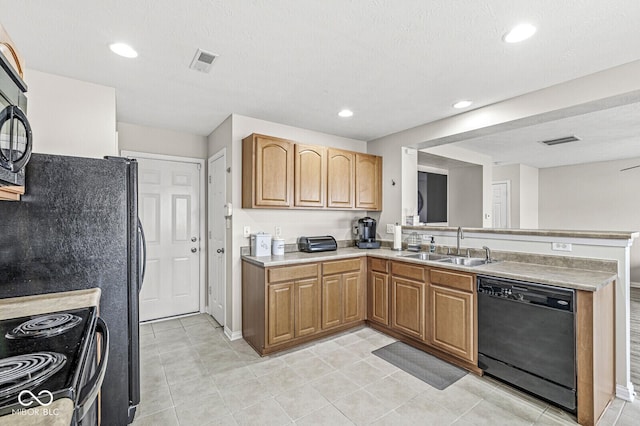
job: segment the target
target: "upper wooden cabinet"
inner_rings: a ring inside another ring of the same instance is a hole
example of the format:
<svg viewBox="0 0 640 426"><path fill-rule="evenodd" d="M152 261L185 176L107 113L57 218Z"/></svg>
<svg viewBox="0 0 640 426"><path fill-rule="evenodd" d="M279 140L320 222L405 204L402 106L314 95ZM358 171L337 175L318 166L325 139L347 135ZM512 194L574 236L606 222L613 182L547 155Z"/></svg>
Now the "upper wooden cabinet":
<svg viewBox="0 0 640 426"><path fill-rule="evenodd" d="M328 148L328 162L327 171L328 175L327 194L327 207L332 208L353 208L355 204L354 190L355 156L353 152L336 149Z"/></svg>
<svg viewBox="0 0 640 426"><path fill-rule="evenodd" d="M298 207L317 207L321 208L325 206L327 166L326 161L326 151L325 147L319 146L296 144L294 152L294 174L295 178L294 187L294 205Z"/></svg>
<svg viewBox="0 0 640 426"><path fill-rule="evenodd" d="M257 134L253 134L243 139L242 208L275 208L279 209L300 208L378 210L382 210L382 157L321 146L302 144L274 137Z"/></svg>
<svg viewBox="0 0 640 426"><path fill-rule="evenodd" d="M257 134L252 134L243 140L243 177L242 181L243 189L243 208L276 208L291 207L293 195L294 145L291 141Z"/></svg>
<svg viewBox="0 0 640 426"><path fill-rule="evenodd" d="M363 154L357 153L355 157L355 209L377 210L381 210L382 206L381 179L382 173L382 161L381 157L367 154Z"/></svg>

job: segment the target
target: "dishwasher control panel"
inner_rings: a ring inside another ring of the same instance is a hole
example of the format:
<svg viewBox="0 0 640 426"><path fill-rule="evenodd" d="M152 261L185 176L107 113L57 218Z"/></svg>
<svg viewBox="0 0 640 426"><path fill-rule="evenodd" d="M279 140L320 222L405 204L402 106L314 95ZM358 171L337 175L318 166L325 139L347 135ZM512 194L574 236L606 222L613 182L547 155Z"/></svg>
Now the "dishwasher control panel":
<svg viewBox="0 0 640 426"><path fill-rule="evenodd" d="M540 284L524 282L493 277L479 276L477 282L479 295L501 298L524 303L528 303L547 307L560 310L573 311L574 306L574 291L570 289L566 289Z"/></svg>

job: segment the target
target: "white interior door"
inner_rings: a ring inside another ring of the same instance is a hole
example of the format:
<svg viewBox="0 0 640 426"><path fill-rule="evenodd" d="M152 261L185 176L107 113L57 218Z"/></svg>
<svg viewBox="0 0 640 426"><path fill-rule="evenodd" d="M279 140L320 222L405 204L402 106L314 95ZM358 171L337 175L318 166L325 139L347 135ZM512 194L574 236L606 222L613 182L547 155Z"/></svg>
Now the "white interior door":
<svg viewBox="0 0 640 426"><path fill-rule="evenodd" d="M509 228L510 226L509 190L510 190L508 181L502 182L495 182L492 184L493 194L492 202L493 226L495 228Z"/></svg>
<svg viewBox="0 0 640 426"><path fill-rule="evenodd" d="M226 256L225 252L226 242L226 220L225 216L226 186L226 158L224 151L219 155L213 156L209 161L209 207L208 211L209 229L209 281L208 285L209 299L209 312L219 324L224 325L226 275L225 270Z"/></svg>
<svg viewBox="0 0 640 426"><path fill-rule="evenodd" d="M140 295L140 320L144 321L189 313L198 312L200 307L199 244L200 239L199 202L199 164L173 161L138 158L139 166L139 215L145 231L147 246L146 276Z"/></svg>

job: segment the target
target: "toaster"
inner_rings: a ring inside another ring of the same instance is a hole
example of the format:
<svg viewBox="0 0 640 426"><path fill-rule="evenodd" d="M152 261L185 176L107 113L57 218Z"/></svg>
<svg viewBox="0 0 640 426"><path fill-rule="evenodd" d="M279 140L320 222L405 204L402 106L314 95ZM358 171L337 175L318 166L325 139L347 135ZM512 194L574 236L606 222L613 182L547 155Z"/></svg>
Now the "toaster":
<svg viewBox="0 0 640 426"><path fill-rule="evenodd" d="M298 250L304 252L312 253L313 252L333 251L337 250L337 243L334 237L330 236L319 236L305 237L303 236L298 238Z"/></svg>

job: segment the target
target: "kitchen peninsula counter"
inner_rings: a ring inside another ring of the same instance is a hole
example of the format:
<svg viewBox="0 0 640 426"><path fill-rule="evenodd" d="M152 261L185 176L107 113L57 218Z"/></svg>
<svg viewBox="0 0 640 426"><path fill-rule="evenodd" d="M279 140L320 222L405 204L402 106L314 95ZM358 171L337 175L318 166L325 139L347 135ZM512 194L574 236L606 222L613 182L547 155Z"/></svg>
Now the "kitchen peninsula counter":
<svg viewBox="0 0 640 426"><path fill-rule="evenodd" d="M428 266L461 271L483 275L515 279L579 290L590 291L597 291L616 280L617 274L612 272L566 267L551 266L542 264L507 261L501 261L473 267L452 264L439 261L420 260L405 257L416 253L409 251L395 251L387 248L373 249L359 249L352 246L334 251L315 253L292 252L279 256L242 256L243 260L262 267L287 266L312 262L319 262L368 256L419 264Z"/></svg>

